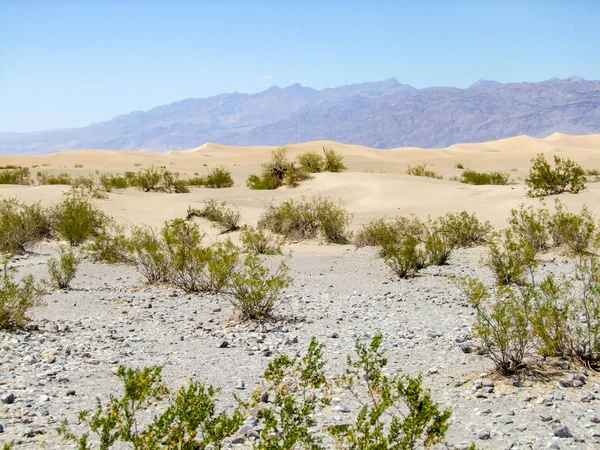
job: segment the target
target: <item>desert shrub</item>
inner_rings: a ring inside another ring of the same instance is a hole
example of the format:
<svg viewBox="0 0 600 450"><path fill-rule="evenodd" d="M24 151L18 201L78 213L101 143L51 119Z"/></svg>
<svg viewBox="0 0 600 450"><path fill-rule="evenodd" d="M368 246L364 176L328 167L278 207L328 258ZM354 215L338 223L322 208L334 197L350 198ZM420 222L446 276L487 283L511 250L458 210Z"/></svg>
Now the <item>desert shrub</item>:
<svg viewBox="0 0 600 450"><path fill-rule="evenodd" d="M251 189L259 190L270 189L275 189L285 184L291 187L296 186L298 182L308 178L308 174L302 170L294 163L287 160L287 147L281 147L272 151L271 160L262 166L262 173L259 175L254 174L249 176L247 180L247 186Z"/></svg>
<svg viewBox="0 0 600 450"><path fill-rule="evenodd" d="M14 198L6 199L0 200L0 252L12 254L25 252L27 246L34 244L45 238L49 238L51 235L50 213L41 206L39 202L30 205L26 205Z"/></svg>
<svg viewBox="0 0 600 450"><path fill-rule="evenodd" d="M382 218L378 219L374 219L364 226L355 234L354 245L358 248L366 246L377 246L383 248L395 245L398 240L398 233L396 229L393 225Z"/></svg>
<svg viewBox="0 0 600 450"><path fill-rule="evenodd" d="M217 399L218 390L191 380L188 385L172 393L162 379L162 367L147 367L140 369L119 368L117 374L123 386L121 398L111 395L107 405L98 400L95 412L84 410L78 415L87 432L79 437L70 431L65 419L58 432L84 450L96 445L89 432L96 434L102 449L122 448L219 449L225 446L224 440L238 433L244 422L244 415L260 410L263 426L256 438L255 448L262 450L323 449L331 445L324 442L324 434L329 433L335 441L335 449L370 449L374 448L411 450L432 447L442 442L448 429L451 410L442 411L422 384L422 378L402 374L388 375L388 361L381 334L377 334L370 342L356 341L355 356L348 356L345 372L334 378L327 378L322 346L313 337L304 356L292 357L282 354L270 361L263 375L264 381L254 392L250 401L244 401L235 395L237 405L231 413L218 412ZM318 412L331 403L333 383L360 402L360 410L356 417L344 424L330 426Z"/></svg>
<svg viewBox="0 0 600 450"><path fill-rule="evenodd" d="M41 306L44 292L34 281L33 276L29 275L20 281L15 280L8 266L9 257L5 257L3 261L2 276L2 282L0 285L0 329L5 330L11 330L23 328L29 320L27 314L34 307Z"/></svg>
<svg viewBox="0 0 600 450"><path fill-rule="evenodd" d="M58 251L58 259L53 257L49 259L47 265L48 265L49 285L55 289L69 289L71 282L74 278L81 260L72 250L62 247Z"/></svg>
<svg viewBox="0 0 600 450"><path fill-rule="evenodd" d="M130 241L125 235L125 228L110 221L104 225L85 247L86 254L95 262L103 262L111 264L125 263L129 261Z"/></svg>
<svg viewBox="0 0 600 450"><path fill-rule="evenodd" d="M449 260L453 250L456 246L456 242L453 236L443 232L442 225L439 220L429 222L427 230L427 234L424 243L425 250L429 264L437 266L447 264Z"/></svg>
<svg viewBox="0 0 600 450"><path fill-rule="evenodd" d="M88 239L97 235L102 229L107 217L98 209L88 199L78 195L70 195L59 204L55 206L52 213L53 217L53 228L60 237L65 240L72 246L78 246Z"/></svg>
<svg viewBox="0 0 600 450"><path fill-rule="evenodd" d="M461 163L459 162L455 164L455 168L460 169L465 169L464 165Z"/></svg>
<svg viewBox="0 0 600 450"><path fill-rule="evenodd" d="M421 242L418 238L410 234L404 234L399 244L383 248L384 252L384 260L386 264L398 277L403 278L413 277L422 269L428 266L429 262L425 251L422 247Z"/></svg>
<svg viewBox="0 0 600 450"><path fill-rule="evenodd" d="M210 188L228 188L234 186L234 181L231 175L231 172L225 169L224 167L219 166L214 168L210 169L208 174L205 178L205 187Z"/></svg>
<svg viewBox="0 0 600 450"><path fill-rule="evenodd" d="M308 239L315 238L320 234L327 242L340 244L349 242L350 236L348 228L351 216L347 211L329 199L318 196L309 201L299 202L287 201L278 206L271 204L263 215L259 218L258 226L291 239Z"/></svg>
<svg viewBox="0 0 600 450"><path fill-rule="evenodd" d="M476 320L472 330L474 336L482 341L489 356L496 365L497 370L505 374L512 374L523 368L527 356L532 344L532 336L528 319L531 307L528 297L523 298L518 291L505 287L498 287L492 296L479 280L469 279L463 283L462 288L467 298L476 311Z"/></svg>
<svg viewBox="0 0 600 450"><path fill-rule="evenodd" d="M169 273L168 260L165 247L158 232L149 227L134 227L127 244L127 249L130 251L128 257L137 270L145 279L148 284L167 282Z"/></svg>
<svg viewBox="0 0 600 450"><path fill-rule="evenodd" d="M208 256L206 282L203 290L215 293L225 290L229 285L231 280L239 266L240 256L240 250L230 240L213 244L207 250L207 258Z"/></svg>
<svg viewBox="0 0 600 450"><path fill-rule="evenodd" d="M129 172L129 175L114 174L104 173L99 176L99 180L100 184L105 191L110 192L115 189L126 189L134 184L133 178L132 176L133 172Z"/></svg>
<svg viewBox="0 0 600 450"><path fill-rule="evenodd" d="M242 268L233 275L229 289L232 304L243 320L260 320L272 317L281 300L281 294L292 282L287 265L283 261L273 274L270 269L263 264L261 258L255 255L247 255L244 260Z"/></svg>
<svg viewBox="0 0 600 450"><path fill-rule="evenodd" d="M548 231L550 218L549 210L542 208L535 208L531 206L526 208L524 204L520 204L519 209L511 209L511 216L508 221L511 229L516 238L528 243L536 253L547 251L550 245L550 235Z"/></svg>
<svg viewBox="0 0 600 450"><path fill-rule="evenodd" d="M484 266L492 270L497 285L502 286L513 284L523 284L525 280L525 275L536 267L540 263L537 259L535 250L531 244L516 237L512 230L508 229L495 233L489 242L487 251L482 260Z"/></svg>
<svg viewBox="0 0 600 450"><path fill-rule="evenodd" d="M97 434L102 449L123 448L123 443L131 444L129 448L175 448L179 449L210 448L222 448L223 440L232 435L242 426L244 418L237 409L230 417L225 412L217 413L216 401L219 390L190 380L189 385L173 392L168 389L161 376L162 368L158 366L139 369L131 369L120 365L117 374L123 386L123 394L121 398L111 395L106 406L98 400L95 412L85 410L79 413L80 420L88 430L80 437L69 431L66 420L62 423L59 432L64 438L77 444L80 449L90 449L90 432ZM153 406L169 399L161 414L153 414L150 422L143 419Z"/></svg>
<svg viewBox="0 0 600 450"><path fill-rule="evenodd" d="M480 185L507 185L512 183L509 174L502 172L495 171L489 172L479 172L469 169L463 171L462 176L461 174L460 182L465 184Z"/></svg>
<svg viewBox="0 0 600 450"><path fill-rule="evenodd" d="M183 180L186 185L186 186L203 187L205 186L206 182L206 180L204 176L198 176L191 178L187 178Z"/></svg>
<svg viewBox="0 0 600 450"><path fill-rule="evenodd" d="M256 254L273 255L282 254L282 247L285 242L285 239L272 235L266 233L265 230L247 226L243 226L240 236L244 251L249 253Z"/></svg>
<svg viewBox="0 0 600 450"><path fill-rule="evenodd" d="M324 166L323 171L328 172L335 172L333 173L341 172L347 169L343 162L343 156L339 153L330 148L323 147L324 161Z"/></svg>
<svg viewBox="0 0 600 450"><path fill-rule="evenodd" d="M546 160L543 154L539 153L535 158L531 160L532 164L528 175L525 180L528 189L528 196L533 197L537 197L551 195L556 195L565 192L578 193L586 188L586 174L583 168L569 158L564 158L554 155L554 169Z"/></svg>
<svg viewBox="0 0 600 450"><path fill-rule="evenodd" d="M297 159L298 163L303 170L308 173L318 173L323 171L325 163L323 156L316 152L310 151L298 155Z"/></svg>
<svg viewBox="0 0 600 450"><path fill-rule="evenodd" d="M240 211L228 208L225 202L219 203L211 199L205 203L205 206L201 209L196 209L189 207L188 210L186 219L189 220L194 217L198 217L206 219L218 225L221 231L221 234L232 232L239 229Z"/></svg>
<svg viewBox="0 0 600 450"><path fill-rule="evenodd" d="M577 214L566 211L564 206L558 199L555 204L555 211L551 216L548 223L548 228L554 245L558 247L565 247L568 253L574 255L581 255L590 253L597 249L600 244L600 234L596 220L586 206L583 207L581 213Z"/></svg>
<svg viewBox="0 0 600 450"><path fill-rule="evenodd" d="M442 179L443 177L435 172L431 170L427 169L427 165L428 164L425 163L414 166L407 165L407 169L406 174L416 176L432 178L438 179Z"/></svg>
<svg viewBox="0 0 600 450"><path fill-rule="evenodd" d="M189 189L186 185L185 181L179 178L179 173L168 171L165 166L158 167L152 166L149 168L139 170L131 180L131 185L136 187L145 192L185 193L190 193Z"/></svg>
<svg viewBox="0 0 600 450"><path fill-rule="evenodd" d="M99 170L94 173L87 176L82 176L72 179L71 184L71 193L76 196L94 199L104 199L108 197L100 182Z"/></svg>
<svg viewBox="0 0 600 450"><path fill-rule="evenodd" d="M17 166L6 166L7 168L0 169L0 184L26 185L30 184L30 172L29 168L25 167Z"/></svg>
<svg viewBox="0 0 600 450"><path fill-rule="evenodd" d="M72 181L71 176L67 173L53 174L49 174L45 172L37 172L37 180L40 185L71 185Z"/></svg>
<svg viewBox="0 0 600 450"><path fill-rule="evenodd" d="M439 228L442 233L452 238L455 242L456 248L465 248L485 244L492 230L491 224L487 221L483 223L479 221L475 214L469 214L466 210L459 213L449 213L444 216L437 219Z"/></svg>

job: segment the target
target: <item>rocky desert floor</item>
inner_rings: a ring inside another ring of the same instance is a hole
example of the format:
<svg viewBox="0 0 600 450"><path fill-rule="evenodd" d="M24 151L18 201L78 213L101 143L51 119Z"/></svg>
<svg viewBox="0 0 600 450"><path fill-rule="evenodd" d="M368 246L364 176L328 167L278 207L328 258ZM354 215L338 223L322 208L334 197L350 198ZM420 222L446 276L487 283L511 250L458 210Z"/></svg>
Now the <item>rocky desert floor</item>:
<svg viewBox="0 0 600 450"><path fill-rule="evenodd" d="M281 319L268 323L239 323L226 295L187 295L170 287L146 286L133 267L83 262L70 290L48 293L45 306L35 309L29 331L0 333L0 443L14 441L18 449L53 449L74 448L58 438L56 430L65 417L76 434L85 431L78 423L77 413L122 392L115 372L119 365L138 367L162 364L164 378L173 389L185 384L190 378L222 388L219 408L233 409L232 393L247 397L261 381L266 364L278 354L303 354L313 336L323 343L330 374L340 374L357 338L367 339L382 332L392 373L423 374L424 384L443 408L452 408L452 424L442 448L467 448L471 442L484 449L600 448L600 375L563 361L548 361L544 376L508 378L495 374L489 358L478 354L478 344L470 337L475 312L464 299L451 276L475 276L492 285L492 274L479 263L484 247L455 251L448 266L428 268L414 279L398 280L373 250L303 241L286 246L294 253L287 260L294 281L279 309ZM236 185L228 189L193 189L190 194L144 193L130 189L113 193L96 204L119 223L159 226L166 220L184 216L187 208L213 198L240 209L244 224L254 224L269 203L321 195L338 200L353 214L353 229L374 218L414 214L422 218L467 210L499 229L505 226L511 209L522 203L537 205L539 201L526 198L522 180L537 151L571 157L590 169L600 169L600 136L554 135L544 140L522 137L488 143L457 146L439 150L403 149L383 151L334 143L310 143L290 146L291 155L328 145L343 153L349 170L339 174L319 174L294 189L250 192L243 180L269 158L270 147L236 148L209 144L189 151L160 154L145 152L83 151L33 157L3 157L0 164L20 164L52 173L86 174L97 170L116 172L162 165L188 176L219 164L231 169ZM469 186L447 179L460 174L457 162L477 170L509 170L517 184L506 186ZM57 243L46 243L11 261L20 276L31 274L38 280L47 276L47 259L56 254ZM0 186L0 198L15 197L48 205L61 201L67 186ZM331 407L319 412L326 423L342 424L359 410L351 396L339 396ZM600 183L593 183L584 193L559 197L572 212L586 204L598 218L600 211ZM574 261L559 255L548 255L539 273L574 276ZM444 176L444 181L405 175L406 165L424 163ZM227 447L249 447L251 437L241 435ZM213 240L218 234L207 222L200 224ZM260 428L261 423L250 422L247 430ZM274 266L284 257L269 257Z"/></svg>
<svg viewBox="0 0 600 450"><path fill-rule="evenodd" d="M297 248L289 262L294 284L285 294L280 320L269 323L238 323L227 297L218 295L188 295L170 288L148 287L131 267L83 263L70 291L57 291L46 297L47 306L34 311L31 331L0 334L1 442L15 441L18 448L72 448L56 434L56 429L65 417L75 432L82 432L76 413L121 392L115 369L122 364L133 367L164 365L164 377L172 388L185 384L190 378L222 388L221 407L233 408L232 394L249 395L261 382L261 376L269 360L281 353L302 354L313 336L323 343L330 373L340 373L357 337L366 339L379 332L383 333L392 373L424 374L424 383L438 403L454 410L446 448L464 448L473 441L481 448L596 448L600 443L600 377L582 368L555 361L543 377L506 378L494 374L489 359L477 355L477 345L469 335L474 316L451 277L470 275L492 282L490 274L478 264L482 248L456 251L449 266L429 268L412 280L396 280L370 248L357 250L349 246L323 246L317 249ZM44 246L13 263L21 275L32 274L38 279L46 276L46 260L56 250L51 246ZM359 409L351 397L342 397L322 412L328 422L340 424ZM572 275L574 262L560 257L551 257L539 271L544 274ZM584 380L579 388L558 381ZM231 447L251 444L249 440Z"/></svg>

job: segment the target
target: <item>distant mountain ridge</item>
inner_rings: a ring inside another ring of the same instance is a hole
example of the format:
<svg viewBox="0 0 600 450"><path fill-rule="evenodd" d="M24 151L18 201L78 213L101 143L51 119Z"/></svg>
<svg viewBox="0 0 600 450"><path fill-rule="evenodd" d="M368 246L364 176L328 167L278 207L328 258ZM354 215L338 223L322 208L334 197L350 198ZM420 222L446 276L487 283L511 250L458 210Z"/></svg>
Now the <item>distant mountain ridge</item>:
<svg viewBox="0 0 600 450"><path fill-rule="evenodd" d="M138 111L80 128L53 130L30 133L0 133L0 154L32 154L77 149L145 149L159 151L188 149L210 141L230 145L279 145L316 140L332 140L381 148L415 146L427 148L444 147L458 143L481 142L524 134L536 137L544 137L555 132L571 134L600 134L600 82L571 77L566 79L553 79L536 83L500 83L496 81L480 80L467 88L437 87L417 89L392 78L378 82L362 83L320 90L296 84L283 88L275 86L257 94L229 93L200 99L190 98L144 111Z"/></svg>

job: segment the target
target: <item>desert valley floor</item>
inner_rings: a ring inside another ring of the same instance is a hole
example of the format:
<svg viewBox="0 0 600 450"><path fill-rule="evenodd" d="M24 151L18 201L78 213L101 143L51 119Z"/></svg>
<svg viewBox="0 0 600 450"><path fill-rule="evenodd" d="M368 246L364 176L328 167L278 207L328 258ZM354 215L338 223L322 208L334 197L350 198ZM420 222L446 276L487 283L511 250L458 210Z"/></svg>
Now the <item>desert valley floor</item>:
<svg viewBox="0 0 600 450"><path fill-rule="evenodd" d="M441 405L453 409L452 423L443 448L466 448L474 441L480 449L598 448L600 444L600 376L576 365L553 372L548 377L517 380L496 375L489 359L464 350L471 344L470 329L475 315L450 276L475 276L491 284L493 275L479 263L484 246L455 251L448 266L430 267L413 279L398 280L371 248L356 249L351 245L332 245L316 241L288 242L292 257L270 257L273 265L283 258L287 259L294 285L285 291L281 320L266 324L236 322L230 303L220 295L187 295L173 288L145 285L133 267L83 262L70 291L57 291L46 296L46 306L35 310L33 318L40 331L0 333L0 393L14 392L15 402L0 405L1 442L17 441L16 448L72 449L56 435L56 429L65 417L78 433L77 411L94 406L96 397L104 400L120 388L114 371L119 364L137 367L162 364L166 381L175 388L193 378L222 388L222 408L232 408L231 394L248 395L259 384L268 360L278 353L302 354L313 336L323 343L329 371L338 372L358 337L370 337L382 331L389 352L390 370L423 375L425 385ZM220 165L231 171L236 186L225 189L193 188L190 194L147 193L131 189L113 192L95 204L120 223L159 226L166 220L184 217L189 206L197 207L210 198L240 209L242 223L253 225L271 202L308 199L317 194L340 202L353 216L351 228L356 230L374 218L415 215L423 219L466 210L500 229L506 226L510 211L521 204L538 205L540 200L527 198L523 180L535 154L568 156L588 169L600 169L600 136L573 136L554 134L543 140L524 136L484 143L457 145L444 149L409 149L379 150L327 141L289 145L290 159L303 151L330 147L342 153L348 171L341 173L321 173L293 188L254 192L244 185L248 174L260 171L261 164L268 160L272 147L237 148L208 143L192 150L162 154L138 151L83 150L31 157L17 156L0 157L0 165L16 164L51 173L89 174L96 171L116 173L161 165L186 177ZM59 203L68 186L1 186L0 199L16 197L26 202ZM37 280L46 276L46 260L55 254L57 243L46 243L11 262L20 275L33 274ZM448 179L461 173L456 164L480 171L507 171L516 183L508 186L471 186ZM600 216L600 183L592 183L579 195L562 194L559 198L571 211L579 211L585 204L596 217ZM540 273L572 276L575 261L559 254L544 255ZM331 408L319 412L333 425L359 409L351 397L340 397ZM445 177L441 180L405 175L407 166L423 163ZM210 241L229 237L237 243L238 233L223 236L206 221L197 220ZM557 382L584 373L586 383L580 388L562 388ZM566 424L572 436L555 436L555 429ZM250 439L229 446L251 446Z"/></svg>

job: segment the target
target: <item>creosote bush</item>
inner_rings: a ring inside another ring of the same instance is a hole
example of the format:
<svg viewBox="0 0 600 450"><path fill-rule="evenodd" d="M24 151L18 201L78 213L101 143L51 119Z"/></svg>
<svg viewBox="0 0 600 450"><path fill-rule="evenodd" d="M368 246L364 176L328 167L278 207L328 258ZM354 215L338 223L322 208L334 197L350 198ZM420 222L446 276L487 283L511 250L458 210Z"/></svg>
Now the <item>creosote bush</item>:
<svg viewBox="0 0 600 450"><path fill-rule="evenodd" d="M291 284L292 280L288 274L289 270L286 264L282 261L274 274L265 266L259 256L250 254L246 256L242 268L234 273L229 288L232 304L243 320L262 320L271 318L280 301L281 292Z"/></svg>
<svg viewBox="0 0 600 450"><path fill-rule="evenodd" d="M506 229L495 233L489 242L487 251L481 260L484 266L492 270L497 285L502 286L513 284L524 284L526 275L539 265L539 261L536 256L536 251L532 244L520 238L510 229Z"/></svg>
<svg viewBox="0 0 600 450"><path fill-rule="evenodd" d="M245 252L255 254L274 255L278 255L282 254L282 247L285 243L285 239L275 235L269 234L264 230L249 226L244 226L241 231L240 238Z"/></svg>
<svg viewBox="0 0 600 450"><path fill-rule="evenodd" d="M550 165L541 152L535 158L531 160L532 164L528 175L525 180L528 189L528 196L533 197L539 197L560 194L564 192L569 192L575 194L580 192L586 188L587 179L585 170L579 165L570 159L554 155L554 168Z"/></svg>
<svg viewBox="0 0 600 450"><path fill-rule="evenodd" d="M449 213L437 219L440 232L449 237L453 240L457 248L466 248L485 244L487 241L492 231L492 226L488 221L484 222L479 221L474 213L470 214L466 211L458 213Z"/></svg>
<svg viewBox="0 0 600 450"><path fill-rule="evenodd" d="M146 192L184 193L188 193L190 192L184 181L179 178L179 173L168 171L165 166L157 167L153 166L149 168L139 170L132 181L134 186Z"/></svg>
<svg viewBox="0 0 600 450"><path fill-rule="evenodd" d="M423 163L415 166L408 165L407 169L406 174L409 175L439 179L443 179L443 177L435 172L431 170L427 169L427 163Z"/></svg>
<svg viewBox="0 0 600 450"><path fill-rule="evenodd" d="M58 252L58 259L52 257L47 261L49 278L48 285L55 289L69 289L71 282L74 278L81 260L73 251L65 247L61 247Z"/></svg>
<svg viewBox="0 0 600 450"><path fill-rule="evenodd" d="M258 227L266 229L274 233L281 234L287 238L300 240L316 238L320 236L328 242L339 244L349 243L351 235L348 229L351 216L344 208L327 198L317 196L308 201L296 202L289 200L278 206L271 204L259 220Z"/></svg>
<svg viewBox="0 0 600 450"><path fill-rule="evenodd" d="M286 147L281 147L272 151L271 158L269 162L263 164L262 169L262 173L259 175L254 174L249 176L247 180L247 185L250 189L257 190L268 190L276 189L282 185L286 185L290 187L295 187L301 181L309 177L308 173L301 169L296 163L288 161L287 156L288 151Z"/></svg>
<svg viewBox="0 0 600 450"><path fill-rule="evenodd" d="M128 241L129 259L138 272L143 276L148 284L153 284L167 282L169 269L167 256L165 247L159 232L150 227L134 227Z"/></svg>
<svg viewBox="0 0 600 450"><path fill-rule="evenodd" d="M495 171L489 172L479 172L469 169L463 171L462 176L461 174L460 182L465 184L480 185L508 185L512 183L510 176L507 173Z"/></svg>
<svg viewBox="0 0 600 450"><path fill-rule="evenodd" d="M37 179L39 185L71 185L72 181L72 177L67 173L53 174L49 174L45 172L37 172Z"/></svg>
<svg viewBox="0 0 600 450"><path fill-rule="evenodd" d="M263 426L254 444L255 448L262 450L324 449L332 446L323 440L328 433L338 449L388 449L411 450L431 447L443 441L449 426L451 410L441 410L422 385L422 378L400 374L392 377L386 374L387 359L379 333L368 344L358 340L355 347L356 357L348 356L346 372L332 379L326 376L322 345L313 338L304 356L295 358L282 354L270 361L264 373L264 382L248 400L235 398L237 405L232 412L217 412L217 389L191 380L188 385L172 393L161 378L162 367L131 369L121 366L117 373L123 385L121 397L112 395L105 405L99 399L95 411L82 411L78 417L86 430L80 437L71 431L65 419L58 433L84 450L95 448L98 440L103 450L117 448L170 448L175 449L220 448L239 431L250 411L260 410ZM358 415L342 425L328 426L317 412L330 403L333 384L354 397L362 404ZM142 417L153 417L145 422Z"/></svg>
<svg viewBox="0 0 600 450"><path fill-rule="evenodd" d="M557 199L555 202L555 212L551 215L548 225L549 231L554 247L564 247L567 254L575 256L589 254L595 252L600 246L600 227L597 220L585 205L579 214L572 213L566 210L563 204Z"/></svg>
<svg viewBox="0 0 600 450"><path fill-rule="evenodd" d="M103 262L113 264L125 263L130 262L129 254L131 250L130 246L131 242L126 236L124 227L108 220L104 225L85 247L86 254L95 262Z"/></svg>
<svg viewBox="0 0 600 450"><path fill-rule="evenodd" d="M197 176L193 178L182 180L186 185L191 186L211 188L226 188L233 187L234 181L231 175L230 171L221 166L217 166L217 167L210 169L206 176Z"/></svg>
<svg viewBox="0 0 600 450"><path fill-rule="evenodd" d="M0 253L21 253L25 252L27 247L51 236L51 224L48 211L41 206L39 202L29 205L27 205L14 198L0 200Z"/></svg>
<svg viewBox="0 0 600 450"><path fill-rule="evenodd" d="M463 292L476 310L476 322L473 329L475 336L480 339L497 369L506 375L518 372L532 362L548 357L575 359L593 368L600 367L600 264L594 256L578 261L574 278L558 280L550 275L538 284L532 274L521 286L508 286L498 287L491 292L478 280L470 279L462 282Z"/></svg>
<svg viewBox="0 0 600 450"><path fill-rule="evenodd" d="M297 158L298 164L300 165L301 169L308 173L318 173L323 171L325 163L323 156L316 152L312 151L308 151L299 155Z"/></svg>
<svg viewBox="0 0 600 450"><path fill-rule="evenodd" d="M336 173L345 171L347 168L343 162L343 156L339 153L334 150L329 148L323 147L324 161L323 167L323 171Z"/></svg>
<svg viewBox="0 0 600 450"><path fill-rule="evenodd" d="M31 183L30 176L30 171L28 167L14 166L5 166L4 168L0 168L0 184L27 185Z"/></svg>
<svg viewBox="0 0 600 450"><path fill-rule="evenodd" d="M241 211L228 208L225 202L219 203L211 199L205 203L205 205L202 209L188 208L186 219L189 220L194 217L198 217L206 219L218 225L222 234L223 234L239 230L240 212Z"/></svg>
<svg viewBox="0 0 600 450"><path fill-rule="evenodd" d="M98 209L86 198L80 195L72 194L54 208L52 213L53 217L53 227L60 238L65 240L72 246L79 246L88 239L98 235L102 229L106 221L106 216Z"/></svg>
<svg viewBox="0 0 600 450"><path fill-rule="evenodd" d="M531 206L526 208L524 204L521 204L519 209L511 209L511 216L508 221L511 229L516 237L521 240L528 243L533 249L537 253L543 252L548 250L550 245L550 239L549 228L550 216L549 211L543 208L535 208Z"/></svg>
<svg viewBox="0 0 600 450"><path fill-rule="evenodd" d="M8 267L9 257L5 255L2 265L2 281L0 285L0 330L13 330L23 328L27 323L29 319L27 315L32 308L42 305L44 292L34 281L33 276L29 275L24 278L20 281L16 281Z"/></svg>

